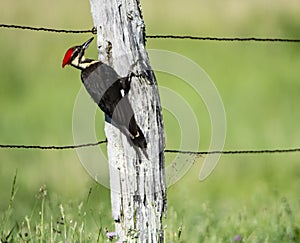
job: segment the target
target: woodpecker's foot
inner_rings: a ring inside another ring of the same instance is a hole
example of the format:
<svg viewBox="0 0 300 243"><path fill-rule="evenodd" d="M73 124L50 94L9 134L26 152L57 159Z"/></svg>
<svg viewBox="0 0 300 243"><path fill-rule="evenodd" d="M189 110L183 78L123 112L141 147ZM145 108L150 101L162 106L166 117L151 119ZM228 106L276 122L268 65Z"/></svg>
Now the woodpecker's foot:
<svg viewBox="0 0 300 243"><path fill-rule="evenodd" d="M143 60L139 59L133 63L130 67L128 71L128 75L127 75L130 79L130 81L132 77L138 77L139 75L139 70L141 70L140 66L142 61Z"/></svg>
<svg viewBox="0 0 300 243"><path fill-rule="evenodd" d="M152 81L154 76L154 72L151 70L142 70L138 72L138 74L132 72L130 77L130 80L132 80L132 77L136 77L140 80L144 80L142 81L145 82L150 85L152 85L155 83Z"/></svg>
<svg viewBox="0 0 300 243"><path fill-rule="evenodd" d="M144 79L147 83L151 85L155 83L152 81L154 76L154 73L150 66L146 63L145 63L143 59L138 59L130 66L127 77L130 83L133 77L136 77L140 79Z"/></svg>

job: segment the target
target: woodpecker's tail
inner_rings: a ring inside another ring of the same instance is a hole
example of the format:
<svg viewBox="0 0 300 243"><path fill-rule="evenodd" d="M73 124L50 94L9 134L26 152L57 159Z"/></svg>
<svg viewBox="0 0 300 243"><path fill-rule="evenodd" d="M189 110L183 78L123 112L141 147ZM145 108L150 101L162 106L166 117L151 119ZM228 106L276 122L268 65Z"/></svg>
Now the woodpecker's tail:
<svg viewBox="0 0 300 243"><path fill-rule="evenodd" d="M147 143L143 133L140 129L141 128L137 127L137 132L131 140L132 140L133 144L143 149L143 148L146 149L147 147ZM132 132L131 134L133 135Z"/></svg>
<svg viewBox="0 0 300 243"><path fill-rule="evenodd" d="M133 144L138 147L142 150L146 158L148 159L148 155L146 151L147 149L147 143L144 135L140 128L137 124L135 120L134 116L133 116L130 121L129 128L129 132L131 136L130 137Z"/></svg>

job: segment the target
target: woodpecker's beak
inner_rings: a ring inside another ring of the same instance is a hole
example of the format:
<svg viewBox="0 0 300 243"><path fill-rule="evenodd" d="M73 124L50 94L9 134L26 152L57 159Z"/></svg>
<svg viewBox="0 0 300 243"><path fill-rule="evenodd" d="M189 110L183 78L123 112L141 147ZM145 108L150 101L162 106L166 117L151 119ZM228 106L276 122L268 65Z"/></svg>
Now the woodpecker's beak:
<svg viewBox="0 0 300 243"><path fill-rule="evenodd" d="M82 46L83 49L87 49L90 43L93 41L94 37L91 38L85 42Z"/></svg>

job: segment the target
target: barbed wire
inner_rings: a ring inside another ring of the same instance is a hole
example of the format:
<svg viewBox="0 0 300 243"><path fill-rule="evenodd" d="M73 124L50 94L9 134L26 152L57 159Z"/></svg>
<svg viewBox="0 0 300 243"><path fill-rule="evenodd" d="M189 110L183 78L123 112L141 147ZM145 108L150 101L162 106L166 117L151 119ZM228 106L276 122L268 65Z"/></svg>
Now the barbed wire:
<svg viewBox="0 0 300 243"><path fill-rule="evenodd" d="M1 148L4 149L29 149L48 150L61 150L74 149L86 147L98 146L98 145L107 143L107 140L103 140L94 143L90 143L75 145L67 145L63 146L51 145L47 146L33 145L22 145L4 144L0 144L0 150Z"/></svg>
<svg viewBox="0 0 300 243"><path fill-rule="evenodd" d="M193 151L179 150L175 150L167 149L163 152L170 153L178 153L182 154L199 155L218 154L229 154L233 155L242 154L266 154L285 153L289 153L300 152L300 148L290 148L288 149L273 149L253 150L227 150L221 151L223 150L204 151Z"/></svg>
<svg viewBox="0 0 300 243"><path fill-rule="evenodd" d="M239 154L264 154L285 153L289 153L300 152L300 148L290 148L286 149L274 149L252 150L227 150L221 151L223 150L205 151L191 151L185 150L165 149L164 152L167 153L175 153L184 154L197 155L220 154L232 154L230 155ZM103 140L93 143L89 143L74 145L66 145L62 146L52 145L47 146L35 145L20 145L4 144L0 144L0 149L15 149L48 150L65 150L82 148L87 147L92 147L107 143L107 140Z"/></svg>
<svg viewBox="0 0 300 243"><path fill-rule="evenodd" d="M172 35L170 34L166 35L162 35L158 34L156 35L146 35L146 38L153 39L184 39L204 41L224 41L235 42L233 41L242 42L251 42L249 41L256 42L283 42L296 43L300 43L300 39L280 38L269 38L247 37L220 37L202 36L180 35ZM90 29L83 30L61 29L41 27L36 27L19 25L9 24L0 24L0 28L17 29L27 30L34 31L53 32L55 33L76 34L82 34L87 33L96 34L97 32L96 28L94 27Z"/></svg>
<svg viewBox="0 0 300 243"><path fill-rule="evenodd" d="M299 43L300 39L276 38L267 38L247 37L243 38L239 37L204 37L200 36L180 35L147 35L146 38L159 39L188 39L192 40L213 41L245 41L268 42L286 42ZM287 153L300 152L300 148L289 148L287 149L274 149L252 150L226 150L222 151L218 150L212 151L189 151L185 150L165 149L165 153L173 153L201 155L214 154L252 154L283 153ZM107 139L93 143L89 143L76 145L67 145L63 146L51 145L47 146L35 145L22 145L4 144L0 144L0 149L25 149L48 150L61 150L76 149L80 148L96 146L107 143ZM9 24L0 24L0 28L17 29L35 31L52 32L56 33L75 34L82 34L87 33L96 34L97 32L95 27L89 29L83 30L61 29L29 26Z"/></svg>
<svg viewBox="0 0 300 243"><path fill-rule="evenodd" d="M160 38L161 39L188 39L192 40L209 41L227 41L231 42L235 41L242 42L249 41L262 42L290 42L299 43L300 39L296 39L276 38L267 38L247 37L208 37L210 36L204 37L198 36L180 35L147 35L147 38L151 38L156 39Z"/></svg>
<svg viewBox="0 0 300 243"><path fill-rule="evenodd" d="M17 29L27 30L34 31L52 32L59 33L78 34L89 33L96 34L96 29L93 27L92 29L86 30L81 30L59 29L51 28L39 27L25 26L21 25L5 24L0 24L0 28Z"/></svg>

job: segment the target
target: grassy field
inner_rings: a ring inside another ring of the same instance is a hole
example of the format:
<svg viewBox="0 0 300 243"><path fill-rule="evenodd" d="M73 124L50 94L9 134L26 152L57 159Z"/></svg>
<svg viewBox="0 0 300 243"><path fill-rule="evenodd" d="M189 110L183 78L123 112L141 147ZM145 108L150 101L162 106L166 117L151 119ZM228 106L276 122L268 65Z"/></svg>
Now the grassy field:
<svg viewBox="0 0 300 243"><path fill-rule="evenodd" d="M275 155L223 155L213 173L207 180L200 182L198 177L204 158L197 158L189 172L177 183L168 189L168 216L165 222L166 242L300 242L300 161L298 153ZM300 130L299 129L300 80L299 76L300 44L276 43L231 43L172 40L157 40L147 39L147 48L167 50L178 53L194 61L208 73L220 93L225 108L227 123L227 133L225 149L254 149L299 147ZM30 242L106 242L105 232L113 230L109 191L92 180L82 166L75 151L36 151L0 149L0 238L4 242ZM1 29L0 81L0 144L64 145L73 143L72 118L74 103L81 84L78 72L70 68L61 70L62 57L68 47L86 40L90 35L72 35L9 30ZM147 34L186 34L204 36L243 36L300 38L300 5L298 1L277 1L271 4L267 1L244 1L231 0L221 3L215 0L210 2L169 0L161 1L142 1ZM63 28L84 29L92 27L88 0L79 4L67 1L46 3L33 1L15 3L9 0L2 4L1 23L7 23ZM188 102L196 115L201 136L198 150L207 150L210 144L211 128L208 112L201 98L181 80L167 74L156 72L159 86L170 88ZM165 109L164 116L168 149L180 146L180 126L172 114ZM97 137L103 140L103 114L98 112ZM97 57L96 46L87 52L91 56ZM162 97L163 102L169 97Z"/></svg>

